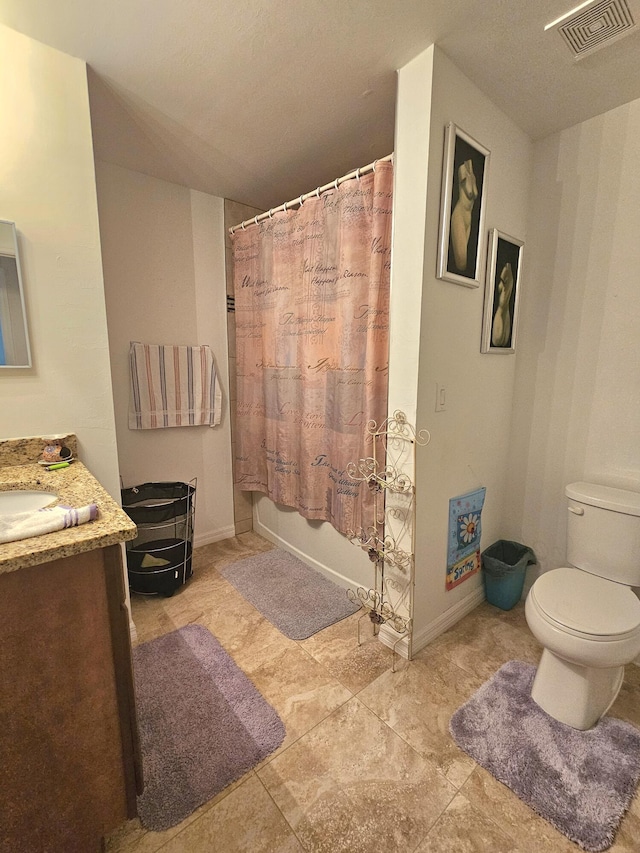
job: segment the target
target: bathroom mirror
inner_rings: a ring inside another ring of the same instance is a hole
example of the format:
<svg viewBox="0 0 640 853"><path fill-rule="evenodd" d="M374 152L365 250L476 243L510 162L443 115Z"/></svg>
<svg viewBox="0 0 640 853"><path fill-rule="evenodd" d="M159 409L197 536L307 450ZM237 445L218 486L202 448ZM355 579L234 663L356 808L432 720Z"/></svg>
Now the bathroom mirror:
<svg viewBox="0 0 640 853"><path fill-rule="evenodd" d="M0 220L0 368L14 368L31 367L31 355L29 342L24 298L15 223L10 221Z"/></svg>

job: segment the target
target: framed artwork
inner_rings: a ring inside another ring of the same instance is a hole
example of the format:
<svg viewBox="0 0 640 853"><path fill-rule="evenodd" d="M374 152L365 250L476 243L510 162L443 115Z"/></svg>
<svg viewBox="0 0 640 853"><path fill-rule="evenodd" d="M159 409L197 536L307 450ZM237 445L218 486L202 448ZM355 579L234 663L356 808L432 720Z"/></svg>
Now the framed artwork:
<svg viewBox="0 0 640 853"><path fill-rule="evenodd" d="M486 187L490 152L453 123L449 123L446 128L443 168L440 226L437 267L437 278L470 287L479 287L481 275Z"/></svg>
<svg viewBox="0 0 640 853"><path fill-rule="evenodd" d="M514 353L515 349L520 289L520 277L523 248L524 243L493 228L489 233L488 255L481 348L482 353Z"/></svg>

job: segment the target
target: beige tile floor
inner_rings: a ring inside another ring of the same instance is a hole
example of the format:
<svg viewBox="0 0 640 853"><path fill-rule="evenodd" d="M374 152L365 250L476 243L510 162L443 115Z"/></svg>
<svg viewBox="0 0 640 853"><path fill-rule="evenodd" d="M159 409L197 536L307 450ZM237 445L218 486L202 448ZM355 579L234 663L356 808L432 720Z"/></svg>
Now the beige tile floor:
<svg viewBox="0 0 640 853"><path fill-rule="evenodd" d="M419 653L411 663L401 662L396 672L391 672L391 652L374 639L357 647L357 614L301 642L289 640L268 622L223 579L218 570L230 562L273 547L254 532L195 550L193 579L171 598L133 596L133 616L141 643L194 621L209 628L283 719L288 734L279 750L180 824L162 834L144 830L137 819L129 822L107 838L107 853L295 853L355 853L375 851L393 853L569 853L580 850L456 747L447 730L451 714L506 661L515 658L536 663L540 652L526 625L522 604L506 613L485 603ZM629 666L624 687L611 713L640 726L640 669ZM611 853L640 852L640 794L622 823Z"/></svg>

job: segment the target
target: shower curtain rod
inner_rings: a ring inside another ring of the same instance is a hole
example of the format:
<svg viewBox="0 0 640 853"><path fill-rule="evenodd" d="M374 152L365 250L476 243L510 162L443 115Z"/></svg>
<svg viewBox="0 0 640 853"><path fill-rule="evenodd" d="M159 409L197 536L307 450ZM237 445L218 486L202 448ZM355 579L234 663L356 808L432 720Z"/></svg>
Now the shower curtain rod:
<svg viewBox="0 0 640 853"><path fill-rule="evenodd" d="M380 158L365 166L350 172L344 176L337 179L299 197L261 214L244 221L241 223L228 229L229 233L233 234L236 230L241 229L245 230L247 226L255 224L266 218L271 218L274 213L281 211L285 211L292 206L297 205L301 205L305 200L314 196L319 198L321 193L332 188L337 189L340 184L355 177L359 179L364 174L371 171L375 171L376 163L393 161L393 153L382 158Z"/></svg>

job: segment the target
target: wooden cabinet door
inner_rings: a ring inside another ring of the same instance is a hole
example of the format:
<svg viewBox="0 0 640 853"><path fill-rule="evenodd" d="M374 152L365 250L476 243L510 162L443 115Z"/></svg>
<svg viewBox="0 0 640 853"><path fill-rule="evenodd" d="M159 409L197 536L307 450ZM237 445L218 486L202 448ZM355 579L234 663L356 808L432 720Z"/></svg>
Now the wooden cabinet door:
<svg viewBox="0 0 640 853"><path fill-rule="evenodd" d="M7 853L54 851L89 853L100 850L102 836L124 821L135 809L135 777L131 770L134 726L123 739L123 716L125 705L122 696L122 673L116 673L116 660L123 655L115 647L128 645L128 623L125 639L113 637L115 568L120 559L118 546L98 550L0 575L0 852Z"/></svg>

